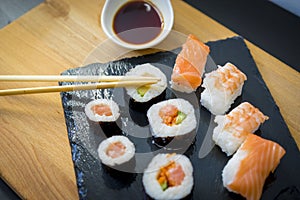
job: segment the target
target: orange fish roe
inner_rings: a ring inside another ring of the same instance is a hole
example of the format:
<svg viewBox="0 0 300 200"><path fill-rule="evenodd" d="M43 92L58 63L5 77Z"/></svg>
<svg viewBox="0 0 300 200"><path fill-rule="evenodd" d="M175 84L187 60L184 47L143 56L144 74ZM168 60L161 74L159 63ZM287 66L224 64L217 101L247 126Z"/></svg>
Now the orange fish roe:
<svg viewBox="0 0 300 200"><path fill-rule="evenodd" d="M168 105L167 105L163 107L159 110L159 116L163 119L163 123L164 123L169 126L173 126L172 125L176 124L176 119L178 115L179 110L178 109L176 106L170 104Z"/></svg>
<svg viewBox="0 0 300 200"><path fill-rule="evenodd" d="M104 104L100 104L92 106L92 108L91 108L94 114L97 114L101 116L112 116L112 112L109 106L110 105Z"/></svg>
<svg viewBox="0 0 300 200"><path fill-rule="evenodd" d="M108 147L106 151L106 153L109 157L114 158L116 158L122 156L125 152L126 147L120 142L113 142L115 143L111 143Z"/></svg>
<svg viewBox="0 0 300 200"><path fill-rule="evenodd" d="M181 184L185 176L185 174L181 166L173 161L167 165L163 167L160 168L160 172L158 174L157 179L159 183L161 186L165 184L166 184L166 189L169 187L177 186Z"/></svg>

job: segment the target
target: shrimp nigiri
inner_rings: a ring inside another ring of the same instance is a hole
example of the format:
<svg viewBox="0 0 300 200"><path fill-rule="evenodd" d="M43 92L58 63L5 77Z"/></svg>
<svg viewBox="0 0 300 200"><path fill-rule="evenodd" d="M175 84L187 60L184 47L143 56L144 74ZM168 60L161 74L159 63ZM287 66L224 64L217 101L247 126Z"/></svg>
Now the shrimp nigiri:
<svg viewBox="0 0 300 200"><path fill-rule="evenodd" d="M243 102L237 107L232 110L229 114L225 115L218 115L215 117L215 121L218 125L213 131L213 139L217 145L221 147L222 151L226 153L229 156L233 154L239 147L244 141L248 135L255 132L264 121L268 119L268 116L265 116L260 110L247 102Z"/></svg>
<svg viewBox="0 0 300 200"><path fill-rule="evenodd" d="M210 51L209 47L203 43L194 35L190 34L187 39L187 41L183 44L181 52L177 56L175 64L171 78L171 86L172 88L181 92L185 92L190 93L194 91L201 85L202 81L202 77L207 59L207 57Z"/></svg>
<svg viewBox="0 0 300 200"><path fill-rule="evenodd" d="M230 63L226 63L223 67L219 66L217 70L211 72L206 74L202 85L205 89L201 94L201 104L209 110L212 114L216 115L220 115L225 113L229 109L231 105L238 96L241 95L244 82L247 78L245 74L239 70L236 66Z"/></svg>
<svg viewBox="0 0 300 200"><path fill-rule="evenodd" d="M241 194L243 196L248 200L259 200L261 196L264 183L270 172L274 172L280 161L280 159L285 155L285 150L278 144L272 141L264 139L254 134L250 134L233 157L229 160L227 164L224 168L222 173L223 185L230 191Z"/></svg>

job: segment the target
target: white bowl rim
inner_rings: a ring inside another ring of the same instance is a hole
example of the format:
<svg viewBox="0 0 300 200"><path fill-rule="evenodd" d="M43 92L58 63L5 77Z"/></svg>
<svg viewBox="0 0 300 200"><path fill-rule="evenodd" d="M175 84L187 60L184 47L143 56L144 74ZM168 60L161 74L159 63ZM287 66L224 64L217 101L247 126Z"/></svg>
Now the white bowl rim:
<svg viewBox="0 0 300 200"><path fill-rule="evenodd" d="M164 40L168 35L172 29L174 22L174 13L172 5L170 0L162 0L158 2L163 2L167 4L169 8L170 21L169 19L167 23L168 26L166 26L166 22L164 25L162 30L158 36L149 42L141 44L136 44L128 43L122 40L115 34L112 35L109 29L112 29L112 26L108 27L107 28L107 24L105 21L105 12L103 11L106 11L108 6L107 1L106 1L102 11L101 18L101 25L103 30L107 37L117 44L123 47L134 50L151 48L152 47L158 44ZM165 16L166 14L161 11L160 12L164 19L166 18Z"/></svg>

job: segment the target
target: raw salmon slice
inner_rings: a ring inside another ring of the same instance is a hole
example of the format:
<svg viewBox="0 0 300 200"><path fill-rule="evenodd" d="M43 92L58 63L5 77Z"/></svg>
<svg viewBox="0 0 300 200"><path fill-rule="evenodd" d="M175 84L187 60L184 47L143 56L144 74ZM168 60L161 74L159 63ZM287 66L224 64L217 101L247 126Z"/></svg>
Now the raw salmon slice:
<svg viewBox="0 0 300 200"><path fill-rule="evenodd" d="M160 184L163 188L164 190L168 188L169 187L177 186L181 184L185 176L185 174L180 164L177 163L173 161L174 162L169 163L167 166L161 167L160 171L157 177L157 179Z"/></svg>
<svg viewBox="0 0 300 200"><path fill-rule="evenodd" d="M241 194L243 196L248 200L258 200L261 196L264 183L270 172L274 172L285 152L284 148L283 148L278 144L272 141L264 139L254 134L250 134L245 141L238 150L236 154L231 158L225 167L222 174L224 186L230 191Z"/></svg>
<svg viewBox="0 0 300 200"><path fill-rule="evenodd" d="M203 43L194 35L190 34L187 39L187 41L183 44L181 52L178 54L173 71L171 79L172 88L179 91L184 92L190 93L194 91L201 85L202 81L202 77L207 59L207 57L210 51L208 46Z"/></svg>
<svg viewBox="0 0 300 200"><path fill-rule="evenodd" d="M112 112L110 107L108 106L110 105L104 104L97 104L99 105L94 105L92 108L92 109L95 115L96 114L102 116L112 116Z"/></svg>
<svg viewBox="0 0 300 200"><path fill-rule="evenodd" d="M126 147L120 142L113 142L115 143L111 143L108 147L106 151L106 154L112 158L116 158L121 156L125 154L125 151Z"/></svg>

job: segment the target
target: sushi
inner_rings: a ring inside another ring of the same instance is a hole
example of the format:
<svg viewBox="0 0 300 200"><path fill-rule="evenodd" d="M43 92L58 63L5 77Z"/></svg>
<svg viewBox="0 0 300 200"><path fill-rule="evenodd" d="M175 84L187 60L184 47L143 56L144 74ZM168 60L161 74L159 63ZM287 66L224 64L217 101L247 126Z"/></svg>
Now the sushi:
<svg viewBox="0 0 300 200"><path fill-rule="evenodd" d="M285 153L285 150L278 144L272 141L264 139L260 137L250 133L245 141L238 150L228 162L224 168L222 174L223 185L230 191L240 194L248 200L259 200L261 196L264 183L270 172L274 172Z"/></svg>
<svg viewBox="0 0 300 200"><path fill-rule="evenodd" d="M119 117L120 116L119 107L113 100L105 99L99 99L89 102L85 107L85 111L86 115L89 119L90 120L96 122L109 122L116 121Z"/></svg>
<svg viewBox="0 0 300 200"><path fill-rule="evenodd" d="M232 110L229 114L225 115L217 115L214 121L219 125L213 129L213 139L216 144L221 147L222 151L226 153L228 157L233 154L239 147L244 141L248 135L254 133L264 121L269 118L263 114L259 109L254 107L254 106L247 102L244 102Z"/></svg>
<svg viewBox="0 0 300 200"><path fill-rule="evenodd" d="M106 139L101 142L98 148L98 155L102 163L107 166L111 167L115 167L117 168L123 164L128 163L134 157L135 153L135 147L134 145L127 137L123 136L113 136L111 137Z"/></svg>
<svg viewBox="0 0 300 200"><path fill-rule="evenodd" d="M164 93L167 87L167 79L164 73L158 68L148 63L145 64L137 65L128 72L127 71L126 76L139 76L156 77L160 78L160 81L159 81L155 84L136 87L128 87L126 88L127 94L131 97L129 106L138 110L147 110L152 104L157 102L163 99L164 97Z"/></svg>
<svg viewBox="0 0 300 200"><path fill-rule="evenodd" d="M155 199L162 199L166 200L171 199L180 199L185 197L190 194L194 184L193 177L193 167L190 161L186 156L178 154L172 153L174 154L158 154L153 158L144 172L142 180L146 193L151 197Z"/></svg>
<svg viewBox="0 0 300 200"><path fill-rule="evenodd" d="M120 112L118 104L112 100L108 99L99 99L89 102L85 107L85 113L89 120L92 124L98 123L102 129L104 133L108 136L117 135L121 135L122 131L118 124L122 124L118 121L120 114Z"/></svg>
<svg viewBox="0 0 300 200"><path fill-rule="evenodd" d="M209 110L212 114L216 115L220 115L225 113L229 109L231 105L237 97L241 95L244 82L247 78L245 74L240 71L236 66L230 63L226 63L223 67L219 66L217 70L211 72L206 74L202 85L205 89L201 94L201 99L200 101L203 106Z"/></svg>
<svg viewBox="0 0 300 200"><path fill-rule="evenodd" d="M171 87L176 90L182 92L190 93L194 91L201 85L202 81L202 76L204 72L205 66L207 59L207 57L210 51L209 47L203 43L194 35L190 34L187 39L176 59L175 66L174 66L171 78Z"/></svg>
<svg viewBox="0 0 300 200"><path fill-rule="evenodd" d="M184 139L190 140L193 139L193 135L189 135L196 127L197 123L194 109L192 105L187 101L183 99L177 98L179 99L172 99L163 101L153 105L149 109L147 113L148 120L150 125L152 135L155 143L159 146L163 146L169 143L171 140L175 138L179 140L184 138L181 136L188 136Z"/></svg>

